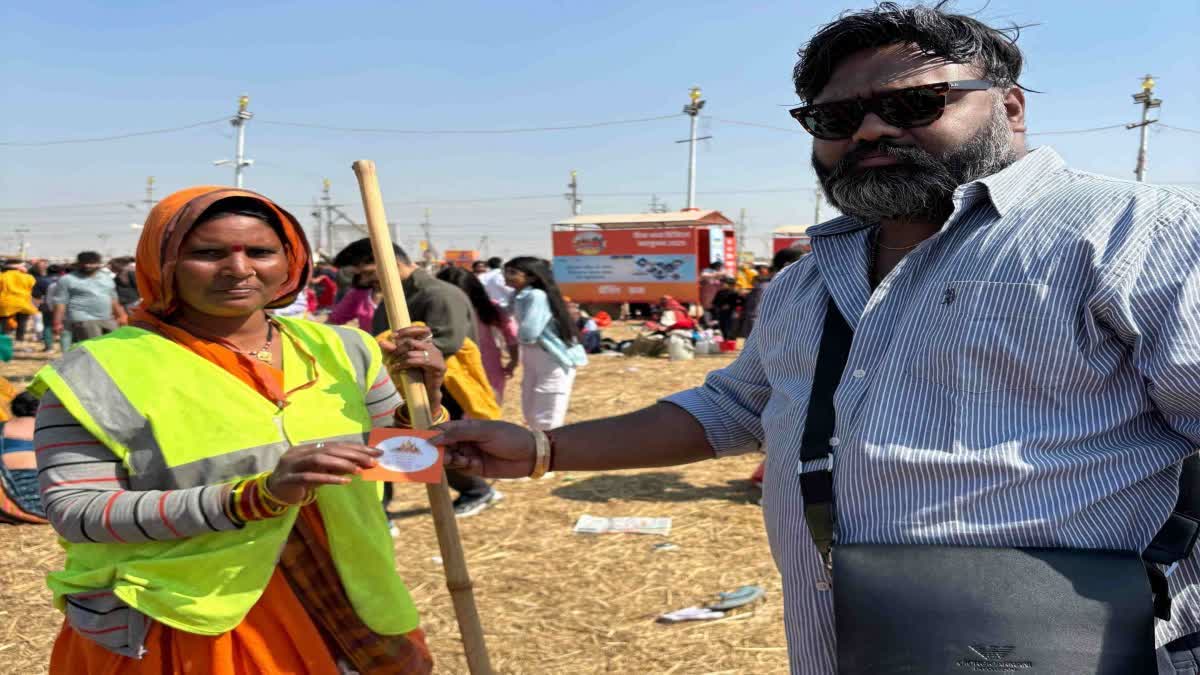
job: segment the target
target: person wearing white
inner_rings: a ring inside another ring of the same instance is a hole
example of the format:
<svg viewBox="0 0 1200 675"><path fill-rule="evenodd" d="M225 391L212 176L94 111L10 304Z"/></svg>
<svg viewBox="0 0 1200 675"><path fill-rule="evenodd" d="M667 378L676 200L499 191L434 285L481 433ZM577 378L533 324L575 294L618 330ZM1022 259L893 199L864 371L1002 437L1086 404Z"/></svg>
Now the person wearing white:
<svg viewBox="0 0 1200 675"><path fill-rule="evenodd" d="M479 272L478 267L482 266L482 261L477 261L475 270L478 278L483 285L490 299L494 302L503 310L508 311L513 300L514 289L507 284L505 272L501 268L502 260L496 256L486 262L487 271Z"/></svg>
<svg viewBox="0 0 1200 675"><path fill-rule="evenodd" d="M518 339L520 343L520 360L524 367L522 385L522 410L527 427L542 431L561 426L565 418L577 368L587 364L586 355L579 341L578 332L568 313L567 307L548 267L539 258L517 257L504 265L505 280L516 292L513 301L513 308L518 325Z"/></svg>

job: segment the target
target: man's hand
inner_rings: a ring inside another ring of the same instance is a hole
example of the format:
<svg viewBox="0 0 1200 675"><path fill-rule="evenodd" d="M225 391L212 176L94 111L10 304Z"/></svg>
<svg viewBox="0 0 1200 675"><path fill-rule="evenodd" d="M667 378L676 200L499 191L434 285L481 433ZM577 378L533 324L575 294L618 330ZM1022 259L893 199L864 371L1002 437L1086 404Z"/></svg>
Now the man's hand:
<svg viewBox="0 0 1200 675"><path fill-rule="evenodd" d="M266 486L270 493L280 500L293 505L302 503L312 489L325 485L341 485L351 482L349 476L374 466L382 452L374 448L358 444L337 442L307 444L293 447L281 456L275 469L267 480Z"/></svg>
<svg viewBox="0 0 1200 675"><path fill-rule="evenodd" d="M430 441L445 447L445 465L449 468L490 478L519 478L528 476L532 473L536 456L535 440L532 432L526 428L504 422L475 420L461 420L447 423L436 428L443 433Z"/></svg>

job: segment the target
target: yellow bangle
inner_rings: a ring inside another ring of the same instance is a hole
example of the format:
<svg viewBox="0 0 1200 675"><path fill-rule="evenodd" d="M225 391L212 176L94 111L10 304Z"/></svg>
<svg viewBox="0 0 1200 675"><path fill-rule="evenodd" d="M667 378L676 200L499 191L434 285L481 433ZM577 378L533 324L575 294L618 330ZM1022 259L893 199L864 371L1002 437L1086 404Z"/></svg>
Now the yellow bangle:
<svg viewBox="0 0 1200 675"><path fill-rule="evenodd" d="M278 515L290 508L294 506L302 506L310 504L316 499L316 493L315 489L309 489L304 500L298 504L291 504L283 501L271 493L267 486L267 482L273 472L267 472L257 475L254 480L258 483L260 495L265 507L273 511L279 511L274 515Z"/></svg>
<svg viewBox="0 0 1200 675"><path fill-rule="evenodd" d="M550 464L551 445L549 438L545 432L538 430L531 430L534 437L535 447L535 460L533 469L529 477L532 479L540 479L548 472Z"/></svg>
<svg viewBox="0 0 1200 675"><path fill-rule="evenodd" d="M401 428L413 428L411 420L408 416L407 407L403 405L396 409L394 416L394 422L396 427ZM450 421L450 416L445 406L440 406L438 415L431 420L431 426L435 426Z"/></svg>

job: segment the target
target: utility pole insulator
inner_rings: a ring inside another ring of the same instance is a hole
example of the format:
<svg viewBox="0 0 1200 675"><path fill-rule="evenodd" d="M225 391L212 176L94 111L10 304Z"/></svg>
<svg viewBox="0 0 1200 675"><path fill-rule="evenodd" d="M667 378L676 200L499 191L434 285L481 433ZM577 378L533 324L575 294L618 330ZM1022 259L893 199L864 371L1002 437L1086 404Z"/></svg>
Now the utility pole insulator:
<svg viewBox="0 0 1200 675"><path fill-rule="evenodd" d="M567 185L571 192L563 194L570 204L572 216L579 215L579 208L582 202L578 195L578 184L577 177L578 173L575 169L570 172L570 181Z"/></svg>
<svg viewBox="0 0 1200 675"><path fill-rule="evenodd" d="M1132 96L1134 102L1142 106L1142 115L1140 123L1131 123L1126 125L1126 129L1140 128L1140 141L1135 171L1136 181L1144 182L1148 160L1148 131L1149 125L1156 123L1158 119L1149 119L1149 111L1154 108L1161 107L1162 101L1153 97L1153 89L1156 83L1152 76L1148 74L1144 78L1142 84L1142 91Z"/></svg>
<svg viewBox="0 0 1200 675"><path fill-rule="evenodd" d="M253 118L253 113L248 110L249 97L243 94L239 99L237 113L230 119L230 123L235 129L235 155L233 160L219 160L213 163L218 166L232 163L234 167L234 187L243 187L243 170L253 164L253 160L245 159L245 128L248 121Z"/></svg>

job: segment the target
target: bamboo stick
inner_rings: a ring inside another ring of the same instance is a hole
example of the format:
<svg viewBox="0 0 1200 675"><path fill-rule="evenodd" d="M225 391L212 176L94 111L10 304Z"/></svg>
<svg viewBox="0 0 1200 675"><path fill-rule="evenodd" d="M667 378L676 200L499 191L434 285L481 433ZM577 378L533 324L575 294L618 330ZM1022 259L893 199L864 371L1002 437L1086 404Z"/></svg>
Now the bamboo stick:
<svg viewBox="0 0 1200 675"><path fill-rule="evenodd" d="M443 471L441 483L426 485L446 578L471 675L492 675L492 670L462 546L447 482ZM359 184L375 261L392 330L409 326L411 322L395 257L374 163L370 160L357 160L352 165ZM401 388L414 428L423 430L432 427L430 404L420 371L410 371L401 375Z"/></svg>

